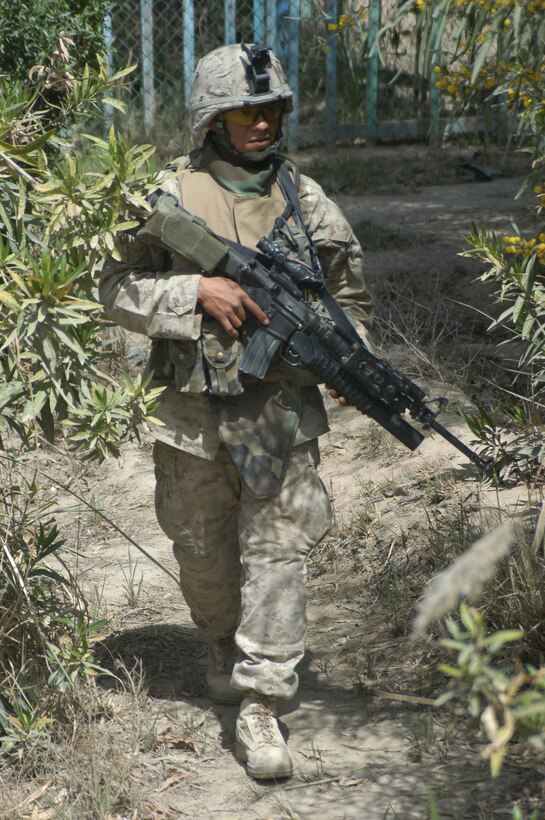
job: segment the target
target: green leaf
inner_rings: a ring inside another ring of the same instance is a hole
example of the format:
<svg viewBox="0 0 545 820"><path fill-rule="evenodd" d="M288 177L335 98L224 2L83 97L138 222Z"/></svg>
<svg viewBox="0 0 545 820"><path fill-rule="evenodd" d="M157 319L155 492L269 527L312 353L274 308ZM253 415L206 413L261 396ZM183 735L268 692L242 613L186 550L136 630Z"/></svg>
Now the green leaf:
<svg viewBox="0 0 545 820"><path fill-rule="evenodd" d="M9 291L5 290L0 290L0 302L5 304L14 311L18 311L21 307L19 302L13 297Z"/></svg>
<svg viewBox="0 0 545 820"><path fill-rule="evenodd" d="M25 392L25 386L20 382L12 382L9 384L0 384L0 412L4 411L4 408L10 405L23 396Z"/></svg>
<svg viewBox="0 0 545 820"><path fill-rule="evenodd" d="M39 148L51 139L55 132L54 130L49 130L30 142L20 146L14 146L11 144L0 140L0 149L9 156L14 156L19 157L28 155Z"/></svg>
<svg viewBox="0 0 545 820"><path fill-rule="evenodd" d="M51 327L55 333L60 339L64 344L76 353L84 356L85 352L81 346L78 340L75 336L71 336L63 330L61 329L60 324L56 323Z"/></svg>
<svg viewBox="0 0 545 820"><path fill-rule="evenodd" d="M50 366L51 370L55 369L57 365L57 355L56 350L50 338L46 335L44 335L41 341L41 345L43 352L44 357Z"/></svg>
<svg viewBox="0 0 545 820"><path fill-rule="evenodd" d="M441 707L452 700L456 697L456 693L454 689L443 693L437 697L434 701L434 706Z"/></svg>
<svg viewBox="0 0 545 820"><path fill-rule="evenodd" d="M137 67L137 64L133 64L122 69L115 73L111 78L111 83L117 83L121 79L135 71Z"/></svg>
<svg viewBox="0 0 545 820"><path fill-rule="evenodd" d="M81 136L87 139L103 148L104 150L108 150L108 142L105 140L93 134L86 133Z"/></svg>
<svg viewBox="0 0 545 820"><path fill-rule="evenodd" d="M40 412L44 407L48 397L47 393L44 391L38 391L25 402L21 414L22 421L32 421L37 418Z"/></svg>
<svg viewBox="0 0 545 820"><path fill-rule="evenodd" d="M463 674L462 670L456 667L454 667L448 664L439 664L438 669L446 675L450 677L457 678L461 678Z"/></svg>
<svg viewBox="0 0 545 820"><path fill-rule="evenodd" d="M474 632L476 623L471 611L467 604L463 601L460 605L460 617L463 624L469 633L471 634Z"/></svg>
<svg viewBox="0 0 545 820"><path fill-rule="evenodd" d="M103 103L112 107L124 113L126 112L127 108L126 104L122 101L114 97L108 96L103 98Z"/></svg>
<svg viewBox="0 0 545 820"><path fill-rule="evenodd" d="M524 632L521 630L504 630L493 633L485 640L485 644L490 653L495 654L498 652L508 643L520 640L524 636Z"/></svg>

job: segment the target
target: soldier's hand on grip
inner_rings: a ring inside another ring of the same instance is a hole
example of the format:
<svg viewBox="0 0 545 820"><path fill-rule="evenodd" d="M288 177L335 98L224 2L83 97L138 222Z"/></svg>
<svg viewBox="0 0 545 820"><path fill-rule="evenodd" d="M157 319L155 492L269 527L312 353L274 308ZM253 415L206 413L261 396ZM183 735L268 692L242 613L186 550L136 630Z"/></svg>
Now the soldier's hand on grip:
<svg viewBox="0 0 545 820"><path fill-rule="evenodd" d="M203 310L213 317L229 335L234 337L238 336L238 330L246 319L246 310L253 314L261 324L266 325L270 322L265 313L237 283L230 279L222 277L203 277L200 283L197 294L197 299Z"/></svg>
<svg viewBox="0 0 545 820"><path fill-rule="evenodd" d="M349 402L344 396L340 396L335 389L331 388L326 384L326 389L330 397L338 401L339 406L348 406Z"/></svg>

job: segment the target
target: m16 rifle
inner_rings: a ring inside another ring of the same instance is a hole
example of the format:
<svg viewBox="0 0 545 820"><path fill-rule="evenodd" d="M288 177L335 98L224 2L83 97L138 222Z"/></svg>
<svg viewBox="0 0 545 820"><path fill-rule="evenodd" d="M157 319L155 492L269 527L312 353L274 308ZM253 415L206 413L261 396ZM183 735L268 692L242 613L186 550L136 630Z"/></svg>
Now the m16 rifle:
<svg viewBox="0 0 545 820"><path fill-rule="evenodd" d="M341 307L329 293L322 278L311 268L290 256L282 246L264 237L258 243L259 253L217 235L208 229L203 221L187 212L173 196L160 191L151 199L155 209L137 235L144 241L180 255L197 265L207 275L219 275L235 280L269 317L269 324L255 327L247 343L240 367L242 373L261 381L279 355L291 365L304 367L360 411L374 420L411 450L415 450L425 437L402 416L406 413L426 430L433 429L480 468L485 470L489 464L437 421L437 416L448 402L446 398L427 399L424 391L387 362L374 355L359 336ZM329 314L325 316L304 295L310 291L317 293Z"/></svg>

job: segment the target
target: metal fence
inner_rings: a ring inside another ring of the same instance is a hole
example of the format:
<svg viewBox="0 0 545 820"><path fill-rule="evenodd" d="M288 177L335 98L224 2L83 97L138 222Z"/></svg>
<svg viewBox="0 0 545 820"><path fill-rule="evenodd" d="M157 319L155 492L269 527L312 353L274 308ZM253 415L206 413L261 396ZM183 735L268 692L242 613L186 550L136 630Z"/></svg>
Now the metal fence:
<svg viewBox="0 0 545 820"><path fill-rule="evenodd" d="M410 17L406 28L391 32L382 46L382 62L368 46L373 43L382 21L398 0L368 0L364 2L345 0L116 0L105 23L105 44L113 68L136 62L137 70L130 91L133 104L141 109L146 131L151 131L158 118L169 112L183 120L196 61L213 47L232 42L263 42L272 47L283 63L295 100L295 110L288 123L288 141L292 149L300 145L324 142L332 145L339 140L390 138L436 138L441 129L439 95L429 77L419 75L416 69L416 57L410 36ZM355 5L363 9L363 17L339 30L330 30L344 14L353 17Z"/></svg>

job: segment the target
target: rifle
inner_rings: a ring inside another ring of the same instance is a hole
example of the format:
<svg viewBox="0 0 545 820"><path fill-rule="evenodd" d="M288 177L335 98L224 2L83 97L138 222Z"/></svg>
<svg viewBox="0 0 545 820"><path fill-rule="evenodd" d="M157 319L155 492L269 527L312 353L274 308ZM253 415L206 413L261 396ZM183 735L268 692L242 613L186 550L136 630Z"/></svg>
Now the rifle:
<svg viewBox="0 0 545 820"><path fill-rule="evenodd" d="M424 439L423 435L402 416L406 413L426 430L431 429L438 433L479 468L485 470L489 464L437 421L437 416L448 402L446 396L428 400L424 391L408 378L369 350L339 305L327 290L324 282L312 268L289 256L283 247L265 237L258 242L260 254L215 234L198 218L186 211L172 195L159 190L150 200L155 209L137 235L142 240L180 255L197 265L205 274L225 276L236 281L269 317L269 325L258 325L249 338L240 366L240 371L259 380L263 379L278 353L290 364L306 368L365 415L373 419L411 450L415 450ZM330 316L323 316L305 297L304 292L309 290L319 295Z"/></svg>

